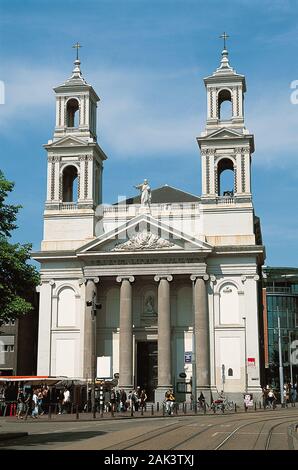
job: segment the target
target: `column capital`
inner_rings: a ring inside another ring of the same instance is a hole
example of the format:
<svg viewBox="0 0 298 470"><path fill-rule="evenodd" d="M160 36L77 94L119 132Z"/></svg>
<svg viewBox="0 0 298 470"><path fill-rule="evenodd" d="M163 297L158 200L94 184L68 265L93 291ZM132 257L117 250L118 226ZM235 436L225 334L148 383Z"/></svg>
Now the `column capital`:
<svg viewBox="0 0 298 470"><path fill-rule="evenodd" d="M198 279L203 279L204 281L208 281L209 279L209 275L207 274L200 275L198 274L193 274L190 276L190 280L192 281L196 281Z"/></svg>
<svg viewBox="0 0 298 470"><path fill-rule="evenodd" d="M169 283L170 282L173 280L173 276L171 275L166 274L162 274L160 275L155 275L154 277L154 281L158 282L162 279L166 279Z"/></svg>
<svg viewBox="0 0 298 470"><path fill-rule="evenodd" d="M135 281L135 277L133 276L117 276L116 278L116 282L120 283L121 282L124 280L128 280L131 283Z"/></svg>
<svg viewBox="0 0 298 470"><path fill-rule="evenodd" d="M91 281L95 283L95 284L99 283L99 279L100 281L99 277L94 277L90 278L83 278L79 280L80 281L78 282L83 281L82 284L84 281L87 285L88 281Z"/></svg>

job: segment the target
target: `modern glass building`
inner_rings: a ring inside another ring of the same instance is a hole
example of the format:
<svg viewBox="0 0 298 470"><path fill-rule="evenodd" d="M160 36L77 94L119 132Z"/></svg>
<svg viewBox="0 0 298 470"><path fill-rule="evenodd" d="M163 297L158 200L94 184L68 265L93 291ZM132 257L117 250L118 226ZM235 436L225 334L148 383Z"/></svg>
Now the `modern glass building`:
<svg viewBox="0 0 298 470"><path fill-rule="evenodd" d="M279 357L278 326L278 317L280 317L281 340L284 375L284 382L288 382L297 383L298 379L298 268L274 267L263 267L263 295L264 345L264 349L266 376L266 383L275 386L279 386Z"/></svg>

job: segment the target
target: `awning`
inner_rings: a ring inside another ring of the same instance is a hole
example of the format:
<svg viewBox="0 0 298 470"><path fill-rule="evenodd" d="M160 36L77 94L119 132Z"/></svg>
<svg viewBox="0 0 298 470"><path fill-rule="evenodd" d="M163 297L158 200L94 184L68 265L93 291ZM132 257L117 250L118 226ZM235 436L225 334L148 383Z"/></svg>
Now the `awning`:
<svg viewBox="0 0 298 470"><path fill-rule="evenodd" d="M0 383L7 382L5 383L18 382L25 384L40 384L53 385L63 380L66 380L66 377L60 377L40 376L0 376Z"/></svg>

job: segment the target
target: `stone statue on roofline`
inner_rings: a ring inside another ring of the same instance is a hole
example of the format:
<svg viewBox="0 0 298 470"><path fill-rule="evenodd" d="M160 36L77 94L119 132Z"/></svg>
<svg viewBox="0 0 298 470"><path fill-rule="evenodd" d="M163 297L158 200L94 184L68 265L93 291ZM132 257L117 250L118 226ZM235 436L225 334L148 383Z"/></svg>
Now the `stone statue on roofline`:
<svg viewBox="0 0 298 470"><path fill-rule="evenodd" d="M141 205L144 206L149 206L151 203L151 189L150 187L147 179L144 179L144 182L138 185L134 186L135 188L140 190L141 192Z"/></svg>

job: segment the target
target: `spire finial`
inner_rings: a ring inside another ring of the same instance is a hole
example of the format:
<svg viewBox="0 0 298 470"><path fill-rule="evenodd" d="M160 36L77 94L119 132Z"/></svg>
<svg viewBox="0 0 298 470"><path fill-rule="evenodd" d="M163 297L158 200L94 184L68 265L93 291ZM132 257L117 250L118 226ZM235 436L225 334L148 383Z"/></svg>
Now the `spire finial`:
<svg viewBox="0 0 298 470"><path fill-rule="evenodd" d="M73 74L71 78L75 79L82 78L80 66L81 63L79 59L79 48L83 47L81 46L78 41L76 44L71 47L76 49L76 60L74 61L74 65Z"/></svg>
<svg viewBox="0 0 298 470"><path fill-rule="evenodd" d="M226 41L229 37L229 35L225 32L222 34L221 34L219 38L223 39L224 43L224 50L226 50Z"/></svg>
<svg viewBox="0 0 298 470"><path fill-rule="evenodd" d="M79 42L76 43L76 44L72 46L72 48L76 48L76 59L78 62L79 58L79 48L80 48L83 46L79 44Z"/></svg>
<svg viewBox="0 0 298 470"><path fill-rule="evenodd" d="M225 32L218 37L222 39L223 39L224 44L224 48L222 51L222 56L220 66L218 70L219 71L221 71L232 70L229 63L228 52L227 48L226 47L226 41L229 37L229 35Z"/></svg>

